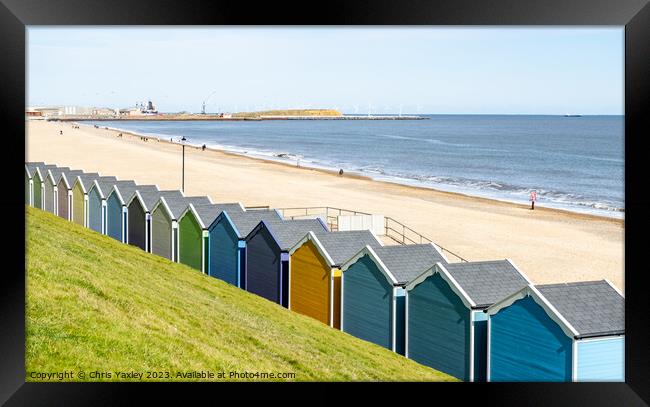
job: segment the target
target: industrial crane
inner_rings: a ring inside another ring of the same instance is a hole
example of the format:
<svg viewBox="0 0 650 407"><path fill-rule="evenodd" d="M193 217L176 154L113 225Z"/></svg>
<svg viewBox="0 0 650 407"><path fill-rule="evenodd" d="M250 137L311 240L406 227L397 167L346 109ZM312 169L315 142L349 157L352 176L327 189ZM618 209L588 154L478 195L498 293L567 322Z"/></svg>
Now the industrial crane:
<svg viewBox="0 0 650 407"><path fill-rule="evenodd" d="M203 101L202 105L202 109L201 113L204 114L206 114L205 110L206 104L210 99L217 91L215 90Z"/></svg>

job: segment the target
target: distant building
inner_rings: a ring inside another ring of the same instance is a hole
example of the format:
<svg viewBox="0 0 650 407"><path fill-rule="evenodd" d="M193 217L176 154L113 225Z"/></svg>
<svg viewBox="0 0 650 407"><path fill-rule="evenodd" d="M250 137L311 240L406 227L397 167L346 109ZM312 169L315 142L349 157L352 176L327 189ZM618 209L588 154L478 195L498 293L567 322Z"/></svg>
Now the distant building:
<svg viewBox="0 0 650 407"><path fill-rule="evenodd" d="M83 116L92 115L93 111L93 108L80 106L66 106L59 108L60 113L57 115L78 116Z"/></svg>
<svg viewBox="0 0 650 407"><path fill-rule="evenodd" d="M58 106L50 107L46 107L40 106L42 107L28 107L25 112L27 117L35 118L40 117L45 118L55 116L59 116L62 114L63 108Z"/></svg>
<svg viewBox="0 0 650 407"><path fill-rule="evenodd" d="M144 115L143 111L139 108L127 108L125 109L120 109L119 111L119 115L122 116L140 116Z"/></svg>
<svg viewBox="0 0 650 407"><path fill-rule="evenodd" d="M158 112L155 105L150 100L147 102L146 109L145 107L142 111L143 114L158 114Z"/></svg>
<svg viewBox="0 0 650 407"><path fill-rule="evenodd" d="M112 117L117 115L118 111L110 108L102 107L69 106L41 106L39 107L28 107L25 111L26 116L32 118L44 118L44 119L57 117L68 116Z"/></svg>
<svg viewBox="0 0 650 407"><path fill-rule="evenodd" d="M43 118L43 112L41 111L31 109L27 108L25 112L25 116L28 118Z"/></svg>
<svg viewBox="0 0 650 407"><path fill-rule="evenodd" d="M115 116L117 112L113 109L107 108L93 108L92 113L93 116Z"/></svg>
<svg viewBox="0 0 650 407"><path fill-rule="evenodd" d="M156 107L150 100L146 104L138 102L136 103L135 107L122 109L119 110L119 116L132 116L153 115L158 114Z"/></svg>

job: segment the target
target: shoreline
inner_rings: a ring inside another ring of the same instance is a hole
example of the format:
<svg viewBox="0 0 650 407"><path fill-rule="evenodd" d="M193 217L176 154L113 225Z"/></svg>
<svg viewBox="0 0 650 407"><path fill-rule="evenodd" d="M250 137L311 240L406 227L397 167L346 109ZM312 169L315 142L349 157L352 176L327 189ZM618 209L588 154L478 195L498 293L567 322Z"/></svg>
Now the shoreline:
<svg viewBox="0 0 650 407"><path fill-rule="evenodd" d="M439 245L473 262L509 258L536 284L608 279L624 292L624 235L625 227L624 220L541 207L530 210L529 206L462 194L377 180L358 174L346 173L342 176L331 170L317 169L215 149L202 151L200 146L189 146L185 150L185 196L207 195L215 202L239 202L248 207L299 208L326 206L382 215L395 219ZM121 180L132 180L139 184L157 184L161 190L176 190L181 188L182 161L180 143L169 141L170 137L141 136L135 132L106 129L102 126L80 125L73 130L71 124L28 121L26 125L26 161L38 161L114 176ZM140 141L140 137L148 137L148 142Z"/></svg>
<svg viewBox="0 0 650 407"><path fill-rule="evenodd" d="M362 180L422 191L432 191L438 194L447 195L452 198L458 198L498 205L503 205L527 210L531 207L526 204L474 195L467 193L438 189L433 187L412 185L393 181L377 179L357 172L345 172L342 177ZM341 178L336 170L330 169L306 166L297 166L288 162L250 155L212 147L206 147L206 151L252 160L299 170L313 171ZM611 222L623 226L625 222L623 210L623 218L575 211L567 209L542 206L537 205L535 211L561 214L579 219ZM116 134L122 133L134 137L144 137L151 138L169 145L181 145L180 143L172 142L158 136L143 134L133 131L120 129L112 127L104 128L100 126L97 130L107 131ZM74 123L94 130L93 125L85 123ZM191 144L185 146L201 150L201 147ZM343 208L347 210L356 208Z"/></svg>

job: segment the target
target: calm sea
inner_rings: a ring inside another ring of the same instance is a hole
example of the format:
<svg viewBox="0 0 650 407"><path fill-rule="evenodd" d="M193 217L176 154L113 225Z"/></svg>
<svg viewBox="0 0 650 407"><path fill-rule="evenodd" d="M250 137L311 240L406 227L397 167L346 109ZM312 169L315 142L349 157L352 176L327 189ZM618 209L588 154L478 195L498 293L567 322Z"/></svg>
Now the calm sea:
<svg viewBox="0 0 650 407"><path fill-rule="evenodd" d="M222 149L242 154L309 166L354 172L382 180L527 204L530 191L537 190L537 205L623 218L624 209L624 116L590 116L578 117L507 115L430 115L428 120L410 121L323 121L175 122L129 121L99 122L95 124L168 139L186 137L188 143Z"/></svg>

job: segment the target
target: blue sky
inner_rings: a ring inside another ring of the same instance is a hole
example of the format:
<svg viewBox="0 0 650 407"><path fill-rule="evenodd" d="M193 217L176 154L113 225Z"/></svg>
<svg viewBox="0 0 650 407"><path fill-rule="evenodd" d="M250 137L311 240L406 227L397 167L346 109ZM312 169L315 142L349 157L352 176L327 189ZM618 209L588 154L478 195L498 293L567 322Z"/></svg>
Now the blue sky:
<svg viewBox="0 0 650 407"><path fill-rule="evenodd" d="M27 28L27 97L29 105L88 105L120 108L151 99L161 111L200 111L202 102L215 90L205 109L210 112L256 110L276 108L337 108L346 113L387 113L494 114L624 114L624 27L557 28L461 27L408 28L404 27L345 28L333 27L260 28L232 27L199 28L45 27Z"/></svg>

